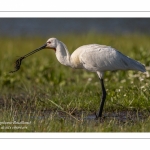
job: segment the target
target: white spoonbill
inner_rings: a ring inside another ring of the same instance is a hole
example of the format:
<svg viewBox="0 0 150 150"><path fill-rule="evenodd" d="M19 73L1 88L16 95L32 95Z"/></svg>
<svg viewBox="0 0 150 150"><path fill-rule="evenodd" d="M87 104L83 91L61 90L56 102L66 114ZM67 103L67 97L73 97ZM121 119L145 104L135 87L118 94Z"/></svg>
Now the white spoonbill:
<svg viewBox="0 0 150 150"><path fill-rule="evenodd" d="M14 72L20 69L21 61L25 58L40 50L47 48L49 49L53 49L59 62L64 65L67 66L77 69L79 68L81 69L85 69L92 72L96 72L100 80L100 82L102 90L102 94L99 111L98 115L96 115L97 118L102 116L103 108L106 97L106 92L104 84L103 77L105 71L124 70L135 70L139 71L144 72L146 71L145 67L141 63L126 56L120 52L109 46L94 44L85 45L78 48L70 55L68 50L65 44L57 39L55 38L51 38L47 40L47 42L43 46L19 58L16 62L15 71L10 72Z"/></svg>

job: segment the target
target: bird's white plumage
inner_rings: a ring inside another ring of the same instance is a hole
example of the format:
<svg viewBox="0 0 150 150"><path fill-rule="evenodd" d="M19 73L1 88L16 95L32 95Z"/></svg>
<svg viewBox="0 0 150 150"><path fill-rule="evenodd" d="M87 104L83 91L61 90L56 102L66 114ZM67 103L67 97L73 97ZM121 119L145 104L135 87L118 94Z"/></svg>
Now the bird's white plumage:
<svg viewBox="0 0 150 150"><path fill-rule="evenodd" d="M56 50L56 56L59 62L64 65L69 66L73 68L80 68L88 70L94 72L99 72L99 74L103 74L105 71L124 70L137 70L143 72L145 72L146 71L144 65L143 65L137 61L130 58L126 56L120 52L109 46L96 44L91 44L82 46L78 48L70 55L66 46L63 42L60 41L55 38L51 38L46 42L51 43L48 47L50 48L55 46Z"/></svg>
<svg viewBox="0 0 150 150"><path fill-rule="evenodd" d="M86 48L85 52L80 56L80 59L84 65L83 65L87 70L97 72L95 71L100 71L102 72L112 68L110 66L111 62L109 58L109 56L112 52L109 46L100 45L96 44L91 44L89 45L83 46L82 49Z"/></svg>
<svg viewBox="0 0 150 150"><path fill-rule="evenodd" d="M118 51L113 48L106 46L97 45L93 44L92 46L93 50L91 50L91 45L84 46L87 48L80 56L80 59L84 65L85 68L91 71L99 71L103 72L106 71L123 70L138 70L144 72L145 70L144 66L140 63L124 55ZM82 48L84 48L83 46Z"/></svg>

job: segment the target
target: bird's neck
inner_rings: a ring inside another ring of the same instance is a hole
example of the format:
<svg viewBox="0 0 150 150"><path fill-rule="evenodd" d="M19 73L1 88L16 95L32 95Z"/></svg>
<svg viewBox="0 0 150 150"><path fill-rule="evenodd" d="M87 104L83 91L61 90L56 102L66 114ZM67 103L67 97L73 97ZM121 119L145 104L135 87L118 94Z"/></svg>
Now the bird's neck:
<svg viewBox="0 0 150 150"><path fill-rule="evenodd" d="M60 41L59 42L59 43L56 48L56 56L59 62L64 65L67 66L71 66L70 59L70 55L68 50L65 44Z"/></svg>

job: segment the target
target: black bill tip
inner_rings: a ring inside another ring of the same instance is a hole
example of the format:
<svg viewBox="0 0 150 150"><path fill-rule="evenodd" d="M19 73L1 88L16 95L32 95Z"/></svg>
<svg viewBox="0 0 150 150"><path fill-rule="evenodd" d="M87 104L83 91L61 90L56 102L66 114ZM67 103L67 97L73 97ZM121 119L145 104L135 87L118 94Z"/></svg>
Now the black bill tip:
<svg viewBox="0 0 150 150"><path fill-rule="evenodd" d="M15 70L14 71L10 71L9 73L13 73L19 70L21 65L22 60L26 57L20 57L20 58L16 60L15 65Z"/></svg>

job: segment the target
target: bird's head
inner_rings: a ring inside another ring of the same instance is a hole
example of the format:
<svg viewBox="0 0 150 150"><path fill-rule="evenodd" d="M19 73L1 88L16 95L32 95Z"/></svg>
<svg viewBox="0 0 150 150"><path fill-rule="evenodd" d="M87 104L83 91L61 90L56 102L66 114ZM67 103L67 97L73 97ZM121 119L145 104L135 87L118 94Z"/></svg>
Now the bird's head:
<svg viewBox="0 0 150 150"><path fill-rule="evenodd" d="M58 41L56 38L49 38L46 43L46 47L44 48L53 49L56 51L56 49Z"/></svg>

